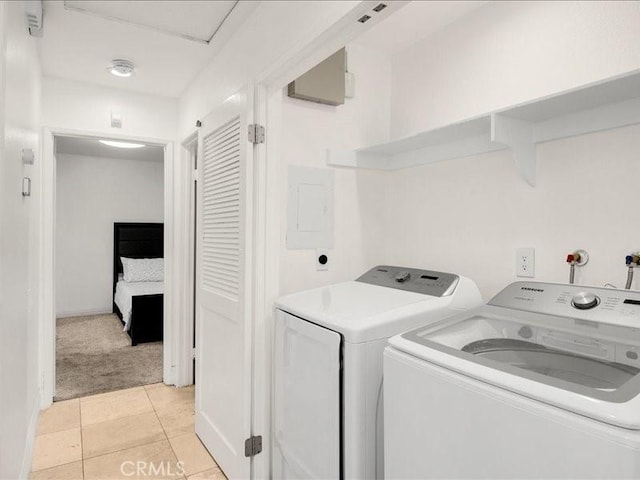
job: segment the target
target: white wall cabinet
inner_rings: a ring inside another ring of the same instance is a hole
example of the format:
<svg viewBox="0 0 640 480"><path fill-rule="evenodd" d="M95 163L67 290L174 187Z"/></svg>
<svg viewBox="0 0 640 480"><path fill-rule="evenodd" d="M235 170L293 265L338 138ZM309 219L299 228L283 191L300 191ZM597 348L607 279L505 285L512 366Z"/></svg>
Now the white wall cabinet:
<svg viewBox="0 0 640 480"><path fill-rule="evenodd" d="M386 143L350 151L338 150L327 150L327 161L329 165L347 167L394 170L506 149L511 149L517 171L531 186L535 186L536 144L553 140L631 125L640 123L640 70L628 74L584 86L524 104L497 111Z"/></svg>

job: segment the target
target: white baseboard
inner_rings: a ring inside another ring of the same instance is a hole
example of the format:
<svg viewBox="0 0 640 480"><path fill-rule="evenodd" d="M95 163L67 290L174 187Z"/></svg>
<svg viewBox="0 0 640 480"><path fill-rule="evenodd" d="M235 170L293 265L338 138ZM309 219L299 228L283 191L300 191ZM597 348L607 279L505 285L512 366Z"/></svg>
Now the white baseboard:
<svg viewBox="0 0 640 480"><path fill-rule="evenodd" d="M34 449L40 412L40 394L38 393L35 397L32 406L26 439L24 453L20 475L20 478L25 480L29 478L31 472Z"/></svg>
<svg viewBox="0 0 640 480"><path fill-rule="evenodd" d="M56 313L56 318L77 317L81 316L111 314L113 309L109 308L108 309L102 308L92 309L80 311L60 312Z"/></svg>

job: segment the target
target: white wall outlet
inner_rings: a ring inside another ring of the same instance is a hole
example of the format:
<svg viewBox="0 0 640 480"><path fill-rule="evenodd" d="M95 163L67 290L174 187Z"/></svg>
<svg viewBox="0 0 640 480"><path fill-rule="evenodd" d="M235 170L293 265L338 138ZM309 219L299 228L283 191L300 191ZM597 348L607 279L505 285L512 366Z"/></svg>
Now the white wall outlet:
<svg viewBox="0 0 640 480"><path fill-rule="evenodd" d="M535 277L535 248L517 248L516 251L516 276L521 277Z"/></svg>
<svg viewBox="0 0 640 480"><path fill-rule="evenodd" d="M329 266L329 256L328 249L316 249L316 271L324 271L328 270Z"/></svg>

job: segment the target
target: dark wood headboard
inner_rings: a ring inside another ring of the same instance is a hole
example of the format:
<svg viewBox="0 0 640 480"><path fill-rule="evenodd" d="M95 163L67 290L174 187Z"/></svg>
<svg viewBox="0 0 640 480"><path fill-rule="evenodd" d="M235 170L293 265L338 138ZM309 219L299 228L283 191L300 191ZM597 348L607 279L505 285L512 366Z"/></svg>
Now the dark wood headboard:
<svg viewBox="0 0 640 480"><path fill-rule="evenodd" d="M113 275L113 291L115 292L116 285L119 274L123 273L123 267L120 257L135 258L160 258L164 257L164 227L163 223L124 223L118 222L114 224L114 251L113 260L114 264Z"/></svg>

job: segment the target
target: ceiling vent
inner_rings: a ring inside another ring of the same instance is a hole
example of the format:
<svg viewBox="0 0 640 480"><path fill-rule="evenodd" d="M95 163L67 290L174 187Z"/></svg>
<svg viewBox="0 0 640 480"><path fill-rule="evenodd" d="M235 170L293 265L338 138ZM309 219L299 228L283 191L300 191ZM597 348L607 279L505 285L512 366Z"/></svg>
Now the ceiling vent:
<svg viewBox="0 0 640 480"><path fill-rule="evenodd" d="M42 37L43 17L43 11L42 4L41 0L27 0L25 7L28 28L31 36Z"/></svg>

